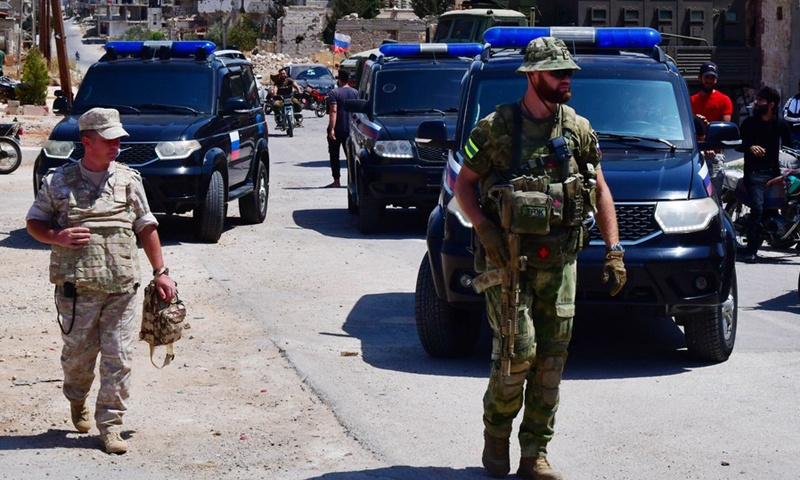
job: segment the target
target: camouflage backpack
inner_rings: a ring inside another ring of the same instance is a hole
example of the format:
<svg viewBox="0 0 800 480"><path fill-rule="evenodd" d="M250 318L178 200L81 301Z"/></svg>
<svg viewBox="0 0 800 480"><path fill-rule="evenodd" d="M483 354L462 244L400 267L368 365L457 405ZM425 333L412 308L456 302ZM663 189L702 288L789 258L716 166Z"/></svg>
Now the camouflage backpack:
<svg viewBox="0 0 800 480"><path fill-rule="evenodd" d="M181 338L183 330L190 327L184 321L186 314L186 309L184 304L178 297L177 291L171 302L164 302L159 296L153 280L144 290L143 317L139 338L149 343L151 363L158 368L162 368L170 363L174 358L173 344ZM153 361L154 347L166 345L166 355L162 367L158 367Z"/></svg>

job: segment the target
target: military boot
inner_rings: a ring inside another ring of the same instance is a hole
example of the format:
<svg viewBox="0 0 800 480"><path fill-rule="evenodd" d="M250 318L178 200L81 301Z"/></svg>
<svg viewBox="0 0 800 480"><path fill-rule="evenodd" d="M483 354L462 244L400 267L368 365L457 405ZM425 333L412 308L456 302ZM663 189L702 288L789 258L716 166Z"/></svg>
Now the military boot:
<svg viewBox="0 0 800 480"><path fill-rule="evenodd" d="M484 448L482 456L482 462L490 477L499 478L504 477L510 472L509 443L509 437L502 438L493 436L484 430Z"/></svg>
<svg viewBox="0 0 800 480"><path fill-rule="evenodd" d="M106 432L101 434L101 440L107 453L119 454L123 454L127 452L127 443L123 440L118 432Z"/></svg>
<svg viewBox="0 0 800 480"><path fill-rule="evenodd" d="M91 428L91 415L84 401L80 403L70 403L71 415L72 422L78 432L83 433L87 433Z"/></svg>
<svg viewBox="0 0 800 480"><path fill-rule="evenodd" d="M522 457L520 461L520 465L517 472L517 477L522 478L536 480L564 480L564 477L557 471L553 469L545 457Z"/></svg>

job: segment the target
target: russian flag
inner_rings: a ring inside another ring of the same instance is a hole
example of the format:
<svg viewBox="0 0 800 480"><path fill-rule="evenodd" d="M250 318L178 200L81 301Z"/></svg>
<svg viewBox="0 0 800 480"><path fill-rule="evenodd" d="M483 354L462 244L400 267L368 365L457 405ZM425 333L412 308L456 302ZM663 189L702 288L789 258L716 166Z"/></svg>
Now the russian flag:
<svg viewBox="0 0 800 480"><path fill-rule="evenodd" d="M336 32L334 36L333 51L336 53L341 53L350 49L350 43L351 37L347 35Z"/></svg>

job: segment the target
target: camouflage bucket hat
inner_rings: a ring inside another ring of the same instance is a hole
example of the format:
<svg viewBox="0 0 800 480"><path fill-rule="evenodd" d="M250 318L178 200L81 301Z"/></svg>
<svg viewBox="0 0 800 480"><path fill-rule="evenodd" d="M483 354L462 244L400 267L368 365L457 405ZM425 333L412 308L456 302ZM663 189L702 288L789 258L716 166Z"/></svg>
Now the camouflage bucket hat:
<svg viewBox="0 0 800 480"><path fill-rule="evenodd" d="M568 49L563 41L559 39L551 37L541 37L533 40L529 43L525 50L525 56L523 64L515 71L518 73L524 73L536 71L569 70L580 70L580 67L574 62Z"/></svg>

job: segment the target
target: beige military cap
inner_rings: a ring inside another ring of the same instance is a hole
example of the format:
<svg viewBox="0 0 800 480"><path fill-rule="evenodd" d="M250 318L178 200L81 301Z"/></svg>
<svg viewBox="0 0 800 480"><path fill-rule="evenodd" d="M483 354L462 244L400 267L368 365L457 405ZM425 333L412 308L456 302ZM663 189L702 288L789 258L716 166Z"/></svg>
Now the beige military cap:
<svg viewBox="0 0 800 480"><path fill-rule="evenodd" d="M114 139L130 135L123 129L118 110L107 108L92 108L79 117L78 123L80 131L89 130L94 130L102 137L108 140Z"/></svg>

